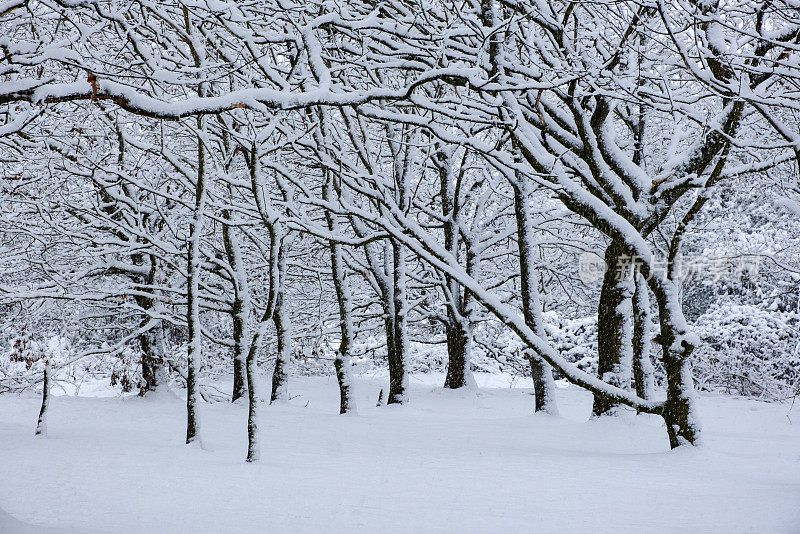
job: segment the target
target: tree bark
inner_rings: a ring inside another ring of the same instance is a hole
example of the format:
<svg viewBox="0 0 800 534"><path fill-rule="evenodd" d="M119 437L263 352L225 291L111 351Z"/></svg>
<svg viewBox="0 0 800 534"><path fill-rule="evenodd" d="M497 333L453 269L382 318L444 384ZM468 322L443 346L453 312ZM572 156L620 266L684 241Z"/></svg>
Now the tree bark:
<svg viewBox="0 0 800 534"><path fill-rule="evenodd" d="M346 278L341 248L337 242L330 240L329 245L332 276L338 304L340 328L340 343L334 360L334 364L340 393L340 414L355 414L357 410L352 391L353 384L351 370L351 352L354 339L354 329L352 317L352 306L350 288ZM335 214L326 210L326 217L329 229L333 232L337 231L338 226ZM323 197L326 201L333 196L333 186L329 178L324 186Z"/></svg>
<svg viewBox="0 0 800 534"><path fill-rule="evenodd" d="M166 371L164 368L164 356L165 352L164 343L164 339L163 322L159 320L156 326L152 327L150 330L139 335L139 340L142 353L142 363L141 361L143 383L139 395L144 396L148 393L154 391L163 386L166 386L168 379ZM146 318L143 327L149 320Z"/></svg>
<svg viewBox="0 0 800 534"><path fill-rule="evenodd" d="M42 402L36 428L35 435L43 437L47 435L47 419L49 404L51 393L51 373L52 373L50 360L48 358L45 363L43 374L43 381Z"/></svg>
<svg viewBox="0 0 800 534"><path fill-rule="evenodd" d="M469 329L464 327L459 319L455 317L450 311L448 314L448 322L445 326L448 355L448 364L444 387L452 389L457 389L468 385L467 379L470 373L469 364L469 350L471 343L472 335Z"/></svg>
<svg viewBox="0 0 800 534"><path fill-rule="evenodd" d="M247 355L245 364L247 384L248 404L248 422L247 426L248 438L248 449L246 462L254 462L260 460L260 452L258 444L258 394L256 382L256 360L257 348L255 343L251 344Z"/></svg>
<svg viewBox="0 0 800 534"><path fill-rule="evenodd" d="M552 415L558 415L558 409L555 401L556 397L556 388L551 366L541 358L532 355L528 357L534 385L535 405L535 412L543 412Z"/></svg>
<svg viewBox="0 0 800 534"><path fill-rule="evenodd" d="M667 287L659 287L657 283L650 286L654 291L659 312L660 338L667 383L667 396L661 414L665 421L671 447L675 448L685 444L697 444L700 437L701 429L696 415L695 394L690 359L694 345L688 334L686 325L681 311L677 288L672 284Z"/></svg>
<svg viewBox="0 0 800 534"><path fill-rule="evenodd" d="M141 369L143 382L139 395L144 396L148 393L168 384L168 378L164 360L166 354L164 324L161 319L156 319L156 324L138 336L140 346L142 353ZM149 271L142 281L142 285L138 287L139 293L134 297L138 305L144 310L146 314L139 327L144 329L153 319L153 315L159 315L160 308L159 297L159 292L153 288L158 284L157 278L159 263L159 259L152 255L136 254L133 262L138 265L146 265L145 261L149 261ZM146 293L153 293L151 296Z"/></svg>
<svg viewBox="0 0 800 534"><path fill-rule="evenodd" d="M652 336L651 327L651 315L649 293L649 289L643 276L637 271L635 275L635 291L633 299L633 373L635 389L637 396L646 400L652 399L654 387L654 373L650 350L650 345Z"/></svg>
<svg viewBox="0 0 800 534"><path fill-rule="evenodd" d="M625 389L630 389L632 358L632 281L630 275L630 261L625 262L629 257L622 243L613 240L606 250L605 256L606 270L603 281L598 308L598 377L609 384ZM595 394L592 413L596 416L612 414L619 405L602 394Z"/></svg>
<svg viewBox="0 0 800 534"><path fill-rule="evenodd" d="M223 241L228 262L233 272L233 283L234 297L231 310L234 343L233 356L233 378L232 403L247 395L246 359L249 353L250 335L248 325L251 309L249 294L249 287L240 248L230 225L223 223L222 227ZM231 212L227 209L223 215L226 220L230 220Z"/></svg>
<svg viewBox="0 0 800 534"><path fill-rule="evenodd" d="M462 291L461 286L451 277L445 275L445 302L447 309L445 327L448 355L447 373L444 388L456 389L467 386L470 375L470 352L472 333L469 302L469 294ZM458 261L461 254L461 233L458 222L461 206L459 200L459 175L453 161L454 151L453 147L439 147L433 159L439 175L442 216L444 220L443 226L445 247L452 256Z"/></svg>
<svg viewBox="0 0 800 534"><path fill-rule="evenodd" d="M408 352L406 286L405 275L405 247L392 239L391 245L393 264L392 276L393 284L393 309L394 315L392 323L393 329L393 351L389 353L389 364L390 386L387 404L406 403L407 381L406 356Z"/></svg>
<svg viewBox="0 0 800 534"><path fill-rule="evenodd" d="M514 191L514 203L517 228L517 239L520 267L521 296L523 315L526 324L538 336L543 338L546 336L539 293L536 283L537 278L533 258L535 246L533 231L533 218L528 204L532 192L530 182L524 177L518 176L516 182L512 184ZM530 364L535 397L535 411L542 411L554 415L558 414L552 371L552 367L536 354L530 354L528 357Z"/></svg>
<svg viewBox="0 0 800 534"><path fill-rule="evenodd" d="M291 324L289 319L288 312L285 308L284 292L287 267L286 260L287 251L286 246L282 241L279 251L278 264L278 287L276 291L273 318L277 336L277 349L275 366L272 380L271 403L277 402L288 401L288 373L291 355Z"/></svg>
<svg viewBox="0 0 800 534"><path fill-rule="evenodd" d="M198 169L196 182L194 215L190 227L189 244L187 258L187 322L188 332L187 377L186 381L187 389L187 422L186 443L200 442L199 423L197 412L198 401L199 397L197 379L198 360L202 357L199 290L200 267L200 245L204 220L205 200L205 163L204 158L205 150L202 137L198 134ZM202 119L198 119L198 127L202 128Z"/></svg>
<svg viewBox="0 0 800 534"><path fill-rule="evenodd" d="M236 402L247 394L247 387L246 366L244 361L247 353L245 341L246 337L245 331L246 329L245 322L241 317L242 304L239 299L235 299L232 310L233 320L234 351L233 358L233 381L231 401Z"/></svg>

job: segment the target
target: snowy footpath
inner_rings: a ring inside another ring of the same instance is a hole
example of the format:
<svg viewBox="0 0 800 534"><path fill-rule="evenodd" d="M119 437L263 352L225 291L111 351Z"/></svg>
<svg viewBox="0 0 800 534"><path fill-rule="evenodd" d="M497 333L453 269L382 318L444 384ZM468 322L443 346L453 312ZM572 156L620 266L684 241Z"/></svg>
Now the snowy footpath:
<svg viewBox="0 0 800 534"><path fill-rule="evenodd" d="M628 415L589 421L591 395L572 386L558 389L561 417L533 416L530 389L510 386L498 377L478 376L479 391L443 391L439 374L412 379L411 401L407 406L374 407L384 380L361 378L356 385L359 416L338 416L338 391L334 378L293 378L289 406L263 406L260 420L262 461L246 465L246 406L220 403L201 405L203 449L184 446L185 416L183 401L169 394L156 399L61 397L52 399L46 439L33 436L40 400L35 396L0 396L0 533L181 533L388 532L525 533L576 532L800 533L800 406L703 395L698 402L704 425L704 445L670 452L660 417Z"/></svg>

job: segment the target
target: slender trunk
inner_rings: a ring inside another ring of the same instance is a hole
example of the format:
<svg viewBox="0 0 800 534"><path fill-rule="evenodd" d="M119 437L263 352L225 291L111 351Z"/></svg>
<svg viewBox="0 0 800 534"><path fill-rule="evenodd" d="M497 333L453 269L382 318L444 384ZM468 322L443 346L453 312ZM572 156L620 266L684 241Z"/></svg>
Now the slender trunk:
<svg viewBox="0 0 800 534"><path fill-rule="evenodd" d="M387 270L387 277L391 279L393 300L394 320L394 350L389 361L390 386L387 404L407 402L408 379L407 374L407 357L409 350L406 284L406 246L394 239L389 239L391 253L391 268ZM409 201L408 179L411 162L410 153L411 147L414 143L410 141L410 130L403 126L388 122L385 125L387 143L392 156L392 167L395 191L394 192L396 205L401 210L406 210Z"/></svg>
<svg viewBox="0 0 800 534"><path fill-rule="evenodd" d="M278 267L278 286L276 293L273 315L273 321L276 329L277 339L277 350L275 366L272 381L271 402L288 401L288 374L291 351L291 325L288 315L288 311L285 307L284 295L287 265L286 260L287 251L286 246L282 243L279 250Z"/></svg>
<svg viewBox="0 0 800 534"><path fill-rule="evenodd" d="M198 362L202 356L199 291L200 265L200 244L204 220L205 200L205 174L204 147L202 138L198 134L198 171L196 184L194 216L190 226L187 273L187 324L188 330L187 381L187 424L186 443L190 444L196 441L200 441L197 410L199 394L197 380ZM198 119L198 126L202 128L202 119Z"/></svg>
<svg viewBox="0 0 800 534"><path fill-rule="evenodd" d="M247 392L246 359L249 352L250 333L248 327L248 322L251 309L249 294L249 287L240 248L230 225L223 223L222 230L227 259L233 273L233 280L234 298L231 310L233 329L234 348L233 353L233 379L232 402L244 397ZM225 220L230 220L230 211L226 210L224 214Z"/></svg>
<svg viewBox="0 0 800 534"><path fill-rule="evenodd" d="M448 364L444 387L454 389L467 386L470 370L469 357L472 335L469 308L467 302L468 295L464 295L461 286L451 277L445 276L445 303L447 307L447 319L445 327L448 355ZM443 225L445 248L458 261L460 256L461 242L458 220L460 208L459 197L460 182L454 159L454 150L451 146L438 149L433 161L439 173L440 185L441 208L444 221Z"/></svg>
<svg viewBox="0 0 800 534"><path fill-rule="evenodd" d="M407 380L406 357L408 351L406 285L405 276L405 248L398 242L392 241L393 268L392 273L393 283L393 310L394 314L393 323L393 351L389 353L389 364L390 386L387 404L402 403L406 401Z"/></svg>
<svg viewBox="0 0 800 534"><path fill-rule="evenodd" d="M52 372L50 360L46 360L43 375L43 381L42 402L39 414L35 435L40 436L47 436L47 419L49 404L51 393L51 374Z"/></svg>
<svg viewBox="0 0 800 534"><path fill-rule="evenodd" d="M625 389L630 389L632 358L632 308L633 282L630 275L630 261L625 262L628 256L622 243L613 240L605 252L606 270L603 281L598 309L598 377L609 384ZM619 405L603 395L594 394L593 415L598 416L613 413Z"/></svg>
<svg viewBox="0 0 800 534"><path fill-rule="evenodd" d="M246 344L246 321L241 318L242 303L239 299L235 299L232 307L234 344L233 355L233 381L231 401L236 402L245 396L247 392L246 364L245 363L247 351Z"/></svg>
<svg viewBox="0 0 800 534"><path fill-rule="evenodd" d="M649 289L643 276L637 271L635 275L635 291L633 299L633 372L636 395L646 400L652 399L654 386L654 374L650 351L650 343L652 338L650 308Z"/></svg>
<svg viewBox="0 0 800 534"><path fill-rule="evenodd" d="M383 315L387 354L387 360L389 365L390 381L390 386L396 371L394 367L396 361L403 361L405 355L401 352L398 356L397 350L396 333L395 292L394 288L395 284L393 273L394 257L390 242L386 239L382 244L383 251L382 264L380 255L377 250L368 244L363 247L371 271L377 284ZM350 217L351 226L359 237L364 237L368 232L357 217ZM402 375L398 380L401 390L404 380ZM381 388L381 399L377 405L382 406L383 390Z"/></svg>
<svg viewBox="0 0 800 534"><path fill-rule="evenodd" d="M524 319L526 324L536 335L544 338L546 334L543 321L541 304L536 283L537 278L533 258L535 247L534 238L532 234L533 222L528 204L531 192L530 182L523 177L519 177L514 186L515 214L517 226L517 241L520 265L521 297ZM555 393L555 388L552 373L552 367L536 354L528 354L530 365L535 397L535 411L542 411L554 415L558 415Z"/></svg>
<svg viewBox="0 0 800 534"><path fill-rule="evenodd" d="M248 423L247 427L248 435L248 449L246 461L251 462L259 461L260 456L260 452L258 444L258 397L256 383L256 355L257 351L255 343L250 346L247 356L245 364L247 384L248 404Z"/></svg>
<svg viewBox="0 0 800 534"><path fill-rule="evenodd" d="M352 378L352 374L349 368L350 364L346 359L341 357L341 348L334 361L334 365L340 392L340 414L353 414L357 413L355 402L352 391L353 385Z"/></svg>
<svg viewBox="0 0 800 534"><path fill-rule="evenodd" d="M391 382L392 370L392 366L395 359L395 333L396 331L395 326L394 303L393 298L390 296L383 299L384 328L386 337L387 359L390 375L390 380Z"/></svg>
<svg viewBox="0 0 800 534"><path fill-rule="evenodd" d="M256 380L257 370L257 354L269 320L269 310L268 310L261 319L254 332L251 339L245 365L247 381L248 401L248 447L247 462L254 462L260 459L260 451L258 443L258 416L259 396L258 385Z"/></svg>
<svg viewBox="0 0 800 534"><path fill-rule="evenodd" d="M282 308L283 295L279 295L276 301L276 305L273 318L277 333L277 350L275 366L272 379L272 386L270 402L278 402L288 400L288 377L289 353L291 348L290 341L290 337L284 316L285 312Z"/></svg>
<svg viewBox="0 0 800 534"><path fill-rule="evenodd" d="M142 355L141 365L143 382L139 395L143 396L150 392L167 385L168 377L164 360L166 355L164 325L162 319L156 319L155 325L138 336ZM145 261L149 260L149 273L145 276L142 286L136 288L141 292L134 297L138 305L144 310L146 314L139 327L144 328L153 320L153 316L157 317L161 315L158 291L156 287L159 261L155 256L137 255L135 261L137 265L146 265ZM153 296L146 296L146 293L153 293Z"/></svg>
<svg viewBox="0 0 800 534"><path fill-rule="evenodd" d="M340 414L356 413L356 406L352 391L353 384L351 370L351 352L354 339L354 330L352 318L352 306L350 289L346 277L342 255L341 246L332 239L329 243L332 276L338 304L340 327L340 344L334 360L334 365L340 392ZM328 211L326 215L329 229L334 233L337 229L336 215ZM333 193L333 188L329 179L324 187L323 196L326 201Z"/></svg>
<svg viewBox="0 0 800 534"><path fill-rule="evenodd" d="M201 334L199 320L199 303L198 294L199 290L197 266L189 268L189 279L187 320L189 341L187 362L188 366L186 383L187 389L187 426L186 443L189 444L199 439L199 423L197 415L198 395L197 373L198 363L202 353L201 342ZM193 243L190 248L190 264L196 256L192 249L196 248Z"/></svg>

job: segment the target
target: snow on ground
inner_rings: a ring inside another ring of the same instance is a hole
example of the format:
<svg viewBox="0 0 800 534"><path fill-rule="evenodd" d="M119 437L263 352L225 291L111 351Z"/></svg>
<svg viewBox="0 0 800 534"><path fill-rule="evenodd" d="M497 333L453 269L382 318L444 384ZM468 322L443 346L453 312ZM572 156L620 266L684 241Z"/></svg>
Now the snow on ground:
<svg viewBox="0 0 800 534"><path fill-rule="evenodd" d="M185 403L173 395L155 399L60 397L52 399L48 438L33 438L39 403L37 396L0 396L0 510L0 532L160 533L319 532L750 532L759 533L800 532L800 408L718 396L702 396L699 406L705 430L703 447L670 452L660 418L630 415L588 421L591 395L572 386L558 390L562 418L533 415L530 389L509 386L504 378L480 376L478 392L441 390L442 375L415 376L410 405L375 408L376 396L386 380L363 377L357 381L359 416L337 416L338 392L334 378L293 378L290 405L263 407L261 420L262 462L246 465L246 406L219 403L201 405L203 449L184 446Z"/></svg>

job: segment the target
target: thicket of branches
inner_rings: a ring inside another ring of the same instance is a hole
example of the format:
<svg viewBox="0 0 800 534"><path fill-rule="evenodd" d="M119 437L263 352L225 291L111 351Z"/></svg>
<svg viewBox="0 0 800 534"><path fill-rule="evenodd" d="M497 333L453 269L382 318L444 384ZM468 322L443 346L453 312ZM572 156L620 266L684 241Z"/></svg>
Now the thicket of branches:
<svg viewBox="0 0 800 534"><path fill-rule="evenodd" d="M6 0L0 4L0 160L2 164L0 298L7 360L3 390L27 388L46 361L69 373L98 371L145 394L178 379L187 389L187 443L198 439L197 401L223 396L197 380L222 370L233 374L232 399L246 398L250 407L248 460L256 460L258 400L286 401L297 358L337 372L343 413L356 411L350 390L353 363L380 352L389 369L388 403L406 402L413 346L444 346L445 388L469 387L474 366L522 370L533 379L537 409L555 414L554 375L592 391L595 415L611 414L622 405L663 416L672 447L697 442L701 429L694 413L693 359L704 386L732 388L725 379L748 373L739 392L780 398L797 380L796 319L796 195L800 144L800 12L795 0L535 2L510 0L294 2L280 1ZM747 253L758 256L761 271L692 281L680 267L682 256L734 259ZM737 304L785 314L786 318L749 327L745 316L721 320L734 334L725 352L713 334L720 310ZM580 281L579 258L600 255L608 267L597 288ZM257 392L255 376L267 361L273 364L271 392ZM747 343L787 346L753 363ZM685 316L701 325L698 337Z"/></svg>

